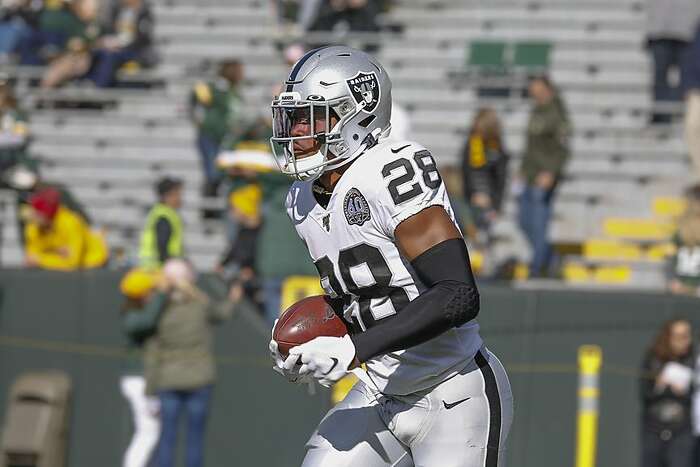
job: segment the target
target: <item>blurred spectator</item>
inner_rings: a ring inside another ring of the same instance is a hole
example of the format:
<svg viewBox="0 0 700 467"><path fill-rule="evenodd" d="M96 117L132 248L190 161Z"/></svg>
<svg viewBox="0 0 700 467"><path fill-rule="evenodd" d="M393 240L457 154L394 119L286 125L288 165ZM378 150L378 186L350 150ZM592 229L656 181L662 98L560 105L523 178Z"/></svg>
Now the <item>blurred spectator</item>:
<svg viewBox="0 0 700 467"><path fill-rule="evenodd" d="M569 138L571 131L567 109L555 87L547 77L536 77L529 83L529 94L534 103L527 128L527 144L520 171L520 179L515 182L516 190L521 192L519 198L519 223L533 250L533 256L530 268L530 277L537 277L549 273L548 269L552 258L551 248L548 237L548 230L555 190L562 177L564 166L569 157Z"/></svg>
<svg viewBox="0 0 700 467"><path fill-rule="evenodd" d="M97 268L105 265L108 259L108 249L102 234L91 230L82 217L61 204L59 191L51 188L46 188L34 194L30 199L31 211L30 217L26 222L24 234L27 266L47 269L68 271Z"/></svg>
<svg viewBox="0 0 700 467"><path fill-rule="evenodd" d="M302 33L308 30L310 26L314 23L318 15L322 0L274 0L273 4L276 10L278 19L282 26L292 26L292 30L296 29L296 32Z"/></svg>
<svg viewBox="0 0 700 467"><path fill-rule="evenodd" d="M263 194L263 209L264 221L261 227L257 244L256 261L256 270L261 282L263 292L264 310L265 319L271 327L275 319L279 317L282 310L282 289L285 279L294 276L306 276L315 277L317 282L318 273L303 246L290 221L285 207L287 194L293 180L275 170L261 174L259 178Z"/></svg>
<svg viewBox="0 0 700 467"><path fill-rule="evenodd" d="M17 48L20 42L32 33L32 31L37 25L39 9L41 2L34 0L3 0L0 4L0 64L10 62L10 56Z"/></svg>
<svg viewBox="0 0 700 467"><path fill-rule="evenodd" d="M17 217L20 236L23 242L23 235L25 224L25 219L31 218L32 207L30 201L33 195L49 188L58 191L60 195L60 204L64 206L72 212L77 215L88 225L92 223L91 219L84 207L72 194L65 186L61 184L43 180L40 177L36 168L29 167L20 163L7 172L5 180L8 186L17 191L17 211L19 214Z"/></svg>
<svg viewBox="0 0 700 467"><path fill-rule="evenodd" d="M11 85L6 76L0 75L0 174L4 175L7 170L18 164L30 164L30 158L27 152L29 137L29 132L28 119L26 113L20 109Z"/></svg>
<svg viewBox="0 0 700 467"><path fill-rule="evenodd" d="M700 185L695 185L686 191L687 207L685 213L679 221L678 229L673 238L676 250L670 265L669 289L672 293L689 295L700 296Z"/></svg>
<svg viewBox="0 0 700 467"><path fill-rule="evenodd" d="M699 23L688 54L689 58L686 67L686 98L685 121L686 139L688 146L690 157L695 174L695 179L700 182L700 23Z"/></svg>
<svg viewBox="0 0 700 467"><path fill-rule="evenodd" d="M218 79L212 83L199 82L195 85L190 98L190 116L198 131L197 146L200 153L205 179L205 184L203 188L203 196L215 197L222 179L222 175L215 165L215 159L220 151L223 140L229 135L240 136L243 118L242 111L242 99L240 91L244 71L242 63L237 60L228 60L219 64ZM216 217L216 213L205 209L204 217Z"/></svg>
<svg viewBox="0 0 700 467"><path fill-rule="evenodd" d="M201 467L203 463L204 433L215 376L215 365L212 344L212 325L230 317L234 310L234 302L238 302L240 298L236 288L230 288L227 299L217 302L213 301L195 285L195 273L189 264L181 259L171 259L163 266L163 273L173 286L157 326L154 342L154 388L160 400L161 435L157 451L157 466L162 467L174 467L178 428L182 413L187 413L186 466L191 467Z"/></svg>
<svg viewBox="0 0 700 467"><path fill-rule="evenodd" d="M72 37L81 35L85 26L72 7L70 2L61 0L46 0L38 16L36 28L23 35L17 47L20 57L20 63L24 65L44 65L59 55L65 48L67 40Z"/></svg>
<svg viewBox="0 0 700 467"><path fill-rule="evenodd" d="M184 232L182 219L178 211L182 205L183 181L174 178L166 177L157 182L155 189L159 201L150 209L141 238L139 256L141 266L148 268L160 268L165 261L171 258L178 258L184 256L184 245L183 236Z"/></svg>
<svg viewBox="0 0 700 467"><path fill-rule="evenodd" d="M120 382L122 393L129 403L132 412L134 432L124 455L121 467L147 467L158 441L160 434L159 400L152 395L155 382L153 376L154 336L161 316L167 303L167 298L170 286L164 276L155 272L137 268L131 270L125 275L120 284L120 289L125 298L121 316L124 328L129 338L130 348L143 350L143 362L132 364L139 360L129 359L130 365ZM151 372L145 373L144 368L148 368Z"/></svg>
<svg viewBox="0 0 700 467"><path fill-rule="evenodd" d="M691 421L692 370L694 366L691 326L686 319L674 319L665 323L644 358L640 383L642 410L642 451L641 455L643 467L692 467L693 439Z"/></svg>
<svg viewBox="0 0 700 467"><path fill-rule="evenodd" d="M684 64L687 60L688 44L692 39L700 13L700 4L695 0L647 0L647 46L652 56L654 65L653 86L653 95L655 104L681 102L685 75ZM655 108L651 118L651 123L667 123L671 121L671 115L667 110ZM675 69L678 79L672 79L670 71Z"/></svg>
<svg viewBox="0 0 700 467"><path fill-rule="evenodd" d="M257 305L261 303L255 265L260 229L264 221L262 210L262 199L263 195L260 177L278 168L270 152L269 140L272 132L269 118L262 118L252 123L238 140L228 139L223 143L223 147L230 150L222 151L217 158L217 166L225 172L228 178L227 183L229 187L227 225L229 245L220 261L217 270L230 280L237 280L244 289L247 297L253 299Z"/></svg>
<svg viewBox="0 0 700 467"><path fill-rule="evenodd" d="M309 27L309 31L331 31L342 24L350 31L359 32L379 32L379 27L375 18L379 12L379 6L376 0L322 0L316 18Z"/></svg>
<svg viewBox="0 0 700 467"><path fill-rule="evenodd" d="M92 61L91 49L98 39L101 31L98 19L98 13L99 5L98 0L75 0L72 4L72 10L80 22L81 28L76 28L66 42L66 47L63 53L51 61L41 80L41 88L54 88L67 81L85 75L90 69Z"/></svg>
<svg viewBox="0 0 700 467"><path fill-rule="evenodd" d="M135 62L144 66L151 66L155 61L153 47L153 34L154 22L150 7L145 0L120 0L112 9L109 15L110 21L106 29L106 35L99 40L93 53L93 65L89 75L98 87L109 87L114 85L118 69L127 62Z"/></svg>
<svg viewBox="0 0 700 467"><path fill-rule="evenodd" d="M470 133L461 155L462 167L463 191L466 203L468 204L477 228L486 235L486 243L489 243L491 226L500 214L506 181L508 161L509 157L502 142L501 126L498 116L494 110L489 108L482 108L477 113L472 124Z"/></svg>

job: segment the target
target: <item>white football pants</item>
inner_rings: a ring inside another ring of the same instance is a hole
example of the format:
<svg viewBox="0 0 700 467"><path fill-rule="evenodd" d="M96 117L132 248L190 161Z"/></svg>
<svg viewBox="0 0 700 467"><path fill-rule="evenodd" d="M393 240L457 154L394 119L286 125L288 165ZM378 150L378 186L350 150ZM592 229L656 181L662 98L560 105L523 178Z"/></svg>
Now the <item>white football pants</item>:
<svg viewBox="0 0 700 467"><path fill-rule="evenodd" d="M510 385L505 371L499 360L486 349L482 349L470 363L457 375L428 390L405 396L389 396L378 393L360 380L343 401L328 412L308 442L302 467L503 467L506 441L513 417L513 400Z"/></svg>
<svg viewBox="0 0 700 467"><path fill-rule="evenodd" d="M132 411L133 418L134 432L123 459L123 467L146 467L160 436L160 420L158 414L158 398L147 396L145 390L145 379L140 376L124 376L120 382L122 393L129 403Z"/></svg>

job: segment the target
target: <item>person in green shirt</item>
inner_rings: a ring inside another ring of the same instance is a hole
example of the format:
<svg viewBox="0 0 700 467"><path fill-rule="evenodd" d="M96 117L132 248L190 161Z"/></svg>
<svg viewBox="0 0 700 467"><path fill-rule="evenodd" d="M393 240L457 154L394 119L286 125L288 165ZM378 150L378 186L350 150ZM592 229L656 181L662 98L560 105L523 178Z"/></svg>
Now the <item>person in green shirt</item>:
<svg viewBox="0 0 700 467"><path fill-rule="evenodd" d="M183 222L178 210L182 205L182 199L183 181L174 178L165 177L156 184L156 190L159 200L152 208L147 217L145 226L142 233L139 254L140 265L147 268L160 268L167 259L178 258L184 256L184 246L183 237L184 231Z"/></svg>
<svg viewBox="0 0 700 467"><path fill-rule="evenodd" d="M85 75L90 69L92 65L92 56L90 51L101 35L101 29L98 18L98 3L94 0L75 0L72 4L72 12L79 21L74 23L67 31L69 37L66 42L65 50L57 57L50 62L43 75L40 86L44 89L54 88L69 80Z"/></svg>
<svg viewBox="0 0 700 467"><path fill-rule="evenodd" d="M37 66L44 65L59 54L64 48L68 39L77 34L84 28L84 24L74 11L70 2L59 0L46 0L43 7L38 16L37 28L22 38L17 47L20 58L20 64Z"/></svg>
<svg viewBox="0 0 700 467"><path fill-rule="evenodd" d="M30 159L27 150L30 139L30 135L28 123L28 116L20 107L16 98L13 87L8 77L4 74L0 73L0 174L4 175L7 170L20 163L28 163Z"/></svg>
<svg viewBox="0 0 700 467"><path fill-rule="evenodd" d="M264 220L259 233L255 258L256 270L260 281L263 294L264 314L266 320L271 327L282 311L282 291L285 280L291 276L309 276L318 281L318 272L309 257L305 246L298 236L288 216L285 206L285 202L292 180L287 176L277 171L259 174L258 179L261 185L263 196L262 207Z"/></svg>
<svg viewBox="0 0 700 467"><path fill-rule="evenodd" d="M530 277L536 277L547 274L551 260L552 252L548 237L548 229L551 217L555 189L562 178L564 167L570 155L569 140L571 129L567 110L556 88L548 78L541 76L532 79L529 85L529 94L534 103L527 128L527 144L516 186L520 186L522 190L519 199L519 223L532 248L533 254L530 266Z"/></svg>
<svg viewBox="0 0 700 467"><path fill-rule="evenodd" d="M197 130L197 147L200 154L205 180L203 191L204 196L216 196L223 176L216 166L215 160L220 150L223 140L232 133L240 132L243 128L242 121L242 99L240 91L240 85L243 80L244 72L242 63L237 60L225 60L219 66L218 78L212 82L197 82L192 90L190 98L190 117ZM214 217L214 213L206 211L204 217Z"/></svg>

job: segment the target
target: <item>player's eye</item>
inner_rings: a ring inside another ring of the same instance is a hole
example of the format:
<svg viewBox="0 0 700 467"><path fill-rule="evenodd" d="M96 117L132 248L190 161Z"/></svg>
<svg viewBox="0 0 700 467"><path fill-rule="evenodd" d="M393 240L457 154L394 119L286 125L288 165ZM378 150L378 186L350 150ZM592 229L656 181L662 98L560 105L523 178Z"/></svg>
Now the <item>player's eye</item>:
<svg viewBox="0 0 700 467"><path fill-rule="evenodd" d="M291 118L292 124L310 124L310 110L307 108L304 109L298 109L294 110Z"/></svg>

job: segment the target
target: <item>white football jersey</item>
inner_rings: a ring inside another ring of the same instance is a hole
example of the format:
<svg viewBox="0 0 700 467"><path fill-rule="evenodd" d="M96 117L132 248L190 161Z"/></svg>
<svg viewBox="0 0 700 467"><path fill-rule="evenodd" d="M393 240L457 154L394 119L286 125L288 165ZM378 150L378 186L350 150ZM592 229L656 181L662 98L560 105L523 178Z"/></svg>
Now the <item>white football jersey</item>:
<svg viewBox="0 0 700 467"><path fill-rule="evenodd" d="M344 318L357 331L363 331L379 322L388 322L424 290L409 263L401 254L394 240L394 230L400 222L430 206L442 206L454 220L454 215L446 190L431 154L422 146L409 141L386 139L367 151L353 162L337 183L326 208L318 204L312 192L312 182L295 182L290 189L287 199L287 211L299 235L305 243L321 277L321 284L327 294L344 299ZM366 362L369 375L381 391L388 394L403 395L429 388L452 376L462 369L482 346L478 325L474 320L417 346L376 357Z"/></svg>

